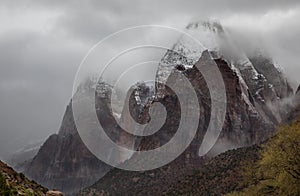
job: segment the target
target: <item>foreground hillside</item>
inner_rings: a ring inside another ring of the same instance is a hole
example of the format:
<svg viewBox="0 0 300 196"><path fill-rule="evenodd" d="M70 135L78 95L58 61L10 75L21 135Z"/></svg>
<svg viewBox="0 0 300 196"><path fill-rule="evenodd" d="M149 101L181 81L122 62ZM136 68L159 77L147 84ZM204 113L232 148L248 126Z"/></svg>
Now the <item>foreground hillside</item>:
<svg viewBox="0 0 300 196"><path fill-rule="evenodd" d="M8 166L4 163L0 161L0 195L3 196L18 195L35 196L39 196L46 195L47 190L49 189L45 188L38 184L33 181L31 181L24 176L24 174L15 172L12 168Z"/></svg>

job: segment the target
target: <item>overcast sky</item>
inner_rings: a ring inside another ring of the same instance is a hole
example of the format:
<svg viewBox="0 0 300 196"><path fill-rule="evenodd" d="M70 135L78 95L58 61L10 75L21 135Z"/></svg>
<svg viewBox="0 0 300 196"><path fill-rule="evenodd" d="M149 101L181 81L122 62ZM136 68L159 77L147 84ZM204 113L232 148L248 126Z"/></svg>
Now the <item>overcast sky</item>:
<svg viewBox="0 0 300 196"><path fill-rule="evenodd" d="M249 1L237 0L191 0L187 1L173 0L113 0L61 1L57 0L41 1L34 1L26 0L20 1L0 0L0 141L0 158L16 150L29 142L44 139L51 134L57 132L66 106L71 96L73 80L77 69L82 59L92 46L106 36L121 29L131 26L150 24L157 24L180 28L184 28L191 20L207 18L214 18L220 20L223 25L239 35L243 40L253 39L254 45L261 42L256 40L263 39L275 60L284 68L291 82L295 87L300 81L300 65L300 37L300 11L299 0L253 0Z"/></svg>

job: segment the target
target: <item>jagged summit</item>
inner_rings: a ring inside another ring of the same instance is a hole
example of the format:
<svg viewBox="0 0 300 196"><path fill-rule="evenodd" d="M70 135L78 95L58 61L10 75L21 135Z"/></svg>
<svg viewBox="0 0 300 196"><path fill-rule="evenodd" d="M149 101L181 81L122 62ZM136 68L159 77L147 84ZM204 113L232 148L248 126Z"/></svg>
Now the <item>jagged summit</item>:
<svg viewBox="0 0 300 196"><path fill-rule="evenodd" d="M211 55L215 59L221 58L227 61L231 67L237 74L244 85L244 91L248 91L257 103L257 106L262 105L260 106L266 109L258 109L261 111L265 111L264 118L277 123L283 119L276 113L281 113L278 108L272 106L279 100L286 97L292 96L293 92L287 80L283 74L282 68L269 57L264 49L256 49L257 53L247 54L237 45L235 40L232 38L230 33L224 28L220 22L212 20L208 20L206 21L201 21L191 22L186 28L186 32L196 39L200 44L194 41L187 36L182 36L174 45L173 50L168 51L161 61L157 71L157 78L158 83L165 83L171 72L175 68L180 66L185 69L191 69L194 64L198 61L203 52L207 50ZM161 86L158 86L157 92L159 93ZM257 46L257 48L263 48L263 46ZM277 116L274 118L269 116ZM265 110L269 107L268 111Z"/></svg>
<svg viewBox="0 0 300 196"><path fill-rule="evenodd" d="M220 56L219 52L220 50L220 40L219 35L221 31L221 28L223 32L223 28L220 23L214 22L204 22L197 22L191 23L186 27L185 32L190 36L182 35L179 39L174 45L172 49L167 52L162 59L158 67L156 80L160 83L165 83L171 72L174 67L178 66L182 66L186 69L192 68L192 67L199 59L203 51L207 50L216 58Z"/></svg>
<svg viewBox="0 0 300 196"><path fill-rule="evenodd" d="M251 69L253 73L253 77L258 76L257 71L253 67L247 56L235 43L228 32L226 30L221 24L220 22L214 21L203 21L199 22L193 22L186 26L186 33L193 37L194 40L188 36L184 35L174 44L172 50L168 51L161 61L157 73L157 81L164 83L169 75L172 67L178 65L182 65L186 68L191 68L199 59L203 51L208 50L213 58L222 58L228 61L229 63L234 64L240 69Z"/></svg>

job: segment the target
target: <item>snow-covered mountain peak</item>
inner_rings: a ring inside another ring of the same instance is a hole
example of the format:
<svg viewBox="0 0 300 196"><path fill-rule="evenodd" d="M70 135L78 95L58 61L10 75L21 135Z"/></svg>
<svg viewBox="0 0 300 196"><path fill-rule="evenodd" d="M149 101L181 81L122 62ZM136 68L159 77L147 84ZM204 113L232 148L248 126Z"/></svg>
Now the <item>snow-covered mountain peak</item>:
<svg viewBox="0 0 300 196"><path fill-rule="evenodd" d="M249 93L253 96L255 100L261 104L269 103L290 95L291 90L288 83L284 77L279 66L270 58L264 50L258 50L260 54L252 54L253 57L242 49L234 38L219 22L207 20L209 21L201 21L191 22L186 28L185 32L191 36L183 35L174 45L172 49L167 52L160 62L157 73L156 81L159 83L166 83L167 79L174 68L180 66L184 66L184 69L189 69L193 67L200 58L204 51L208 51L211 57L215 59L221 58L229 63L236 71L245 84L245 89L249 89ZM157 90L158 94L164 88L163 85L158 85ZM256 46L259 48L263 48L263 46ZM246 95L248 93L244 90Z"/></svg>
<svg viewBox="0 0 300 196"><path fill-rule="evenodd" d="M186 27L185 32L187 34L183 34L174 45L172 49L168 51L162 59L159 66L157 73L157 81L161 83L165 83L172 69L178 65L183 65L186 69L191 68L198 61L201 56L203 51L209 51L209 52L213 58L218 58L222 57L223 46L228 46L229 40L228 42L226 32L220 22L214 21L208 21L202 21L192 22Z"/></svg>

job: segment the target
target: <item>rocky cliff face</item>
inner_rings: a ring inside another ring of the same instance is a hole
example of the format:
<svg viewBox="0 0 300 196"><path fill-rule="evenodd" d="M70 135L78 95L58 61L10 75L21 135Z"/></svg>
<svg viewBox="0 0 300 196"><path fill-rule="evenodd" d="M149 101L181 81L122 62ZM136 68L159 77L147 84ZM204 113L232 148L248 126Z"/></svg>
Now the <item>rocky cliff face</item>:
<svg viewBox="0 0 300 196"><path fill-rule="evenodd" d="M276 97L283 98L288 97L293 95L293 90L287 80L282 73L281 68L273 62L272 63L272 59L265 56L261 53L255 53L257 54L251 56L249 59L252 64L259 74L262 74L266 79L273 87L276 93Z"/></svg>
<svg viewBox="0 0 300 196"><path fill-rule="evenodd" d="M59 190L65 193L71 193L92 184L107 172L110 168L110 167L96 158L86 147L79 136L73 117L72 106L71 102L67 107L67 108L58 134L51 135L46 141L28 167L25 172L29 177L49 188ZM102 84L100 84L97 91L98 92L97 96L98 100L96 109L98 113L101 112L106 113L104 112L110 109L107 106L109 87ZM114 122L112 116L106 116L105 125L110 126ZM87 90L91 90L89 85L85 83L79 91L83 92ZM110 114L107 111L106 114Z"/></svg>
<svg viewBox="0 0 300 196"><path fill-rule="evenodd" d="M288 124L292 122L294 122L298 120L299 120L300 114L300 86L299 86L295 96L292 100L288 100L292 103L293 106L289 113L288 113L284 119L283 123Z"/></svg>
<svg viewBox="0 0 300 196"><path fill-rule="evenodd" d="M76 130L75 124L73 119L72 109L70 105L67 108L59 133L51 136L47 140L43 145L35 158L34 158L25 172L29 177L49 188L59 190L66 193L70 193L92 184L100 177L111 168L110 167L98 160L95 156L90 153L81 140Z"/></svg>
<svg viewBox="0 0 300 196"><path fill-rule="evenodd" d="M251 145L262 141L271 135L277 122L270 119L276 119L272 114L266 115L267 111L257 103L260 99L252 94L239 71L223 59L215 59L214 61L222 74L227 92L227 109L225 121L220 137L214 147L210 152L209 155L213 156L228 149ZM190 81L198 96L201 114L199 119L195 119L199 124L196 136L189 148L182 156L189 157L192 163L194 162L193 158L198 159L199 149L208 125L209 121L215 122L220 119L215 114L211 114L211 98L206 82L200 73L194 65L192 68L178 69L174 66L174 70L169 74L169 80L175 72L180 72L186 76ZM180 104L178 98L171 90L166 87L162 87L158 90L159 95L153 102L160 102L167 108L168 114L167 120L159 132L144 138L140 144L139 150L148 150L159 147L169 141L174 135L177 130L181 115ZM208 63L208 61L213 61L208 51L204 51L199 61L201 63ZM185 93L183 85L182 87L182 93ZM190 99L187 93L185 99ZM175 85L181 85L179 83Z"/></svg>
<svg viewBox="0 0 300 196"><path fill-rule="evenodd" d="M196 136L189 147L173 162L161 169L154 170L152 178L160 178L165 181L157 181L162 184L175 179L183 173L190 172L196 167L200 166L207 157L199 157L199 149L210 120L215 122L219 120L217 114L211 114L211 101L216 98L211 96L204 78L194 65L198 62L204 64L213 64L217 66L221 73L224 80L227 95L227 108L225 120L220 137L208 155L213 156L229 149L250 145L262 141L272 134L276 125L281 122L286 112L279 107L282 100L292 95L292 90L283 75L269 58L258 56L249 58L235 47L225 29L218 22L192 23L187 27L189 32L202 42L204 46L196 45L183 38L175 44L173 50L168 51L160 63L157 73L157 82L155 88L155 92L145 85L141 84L135 87L127 96L129 105L125 107L119 121L128 122L127 118L130 114L138 123L145 124L150 120L149 113L151 107L156 103L160 103L165 106L167 113L166 120L159 131L149 136L142 137L131 135L118 126L112 112L110 105L111 87L103 82L94 88L82 86L78 93L83 93L91 90L96 92L96 110L100 123L105 129L108 136L119 145L143 151L156 148L168 142L174 135L178 128L182 110L187 108L180 108L178 97L172 90L162 84L169 80L174 80L174 84L180 89L182 94L186 94L185 87L175 78L176 74L183 74L190 81L198 97L200 110L200 118L190 117L199 122ZM71 103L67 108L59 133L51 136L44 144L26 171L29 176L47 187L57 189L69 193L91 185L104 175L111 167L100 161L90 153L81 140L77 132L72 113ZM125 173L119 172L119 176L111 176L108 180L115 182ZM160 111L153 111L158 112L151 120L160 120L154 118L161 116ZM153 125L149 124L144 130L153 130ZM134 125L129 123L125 126L134 129ZM127 159L132 155L119 155ZM136 183L137 179L131 182ZM190 99L187 95L185 99ZM91 126L95 122L90 122ZM129 183L132 179L127 179Z"/></svg>

